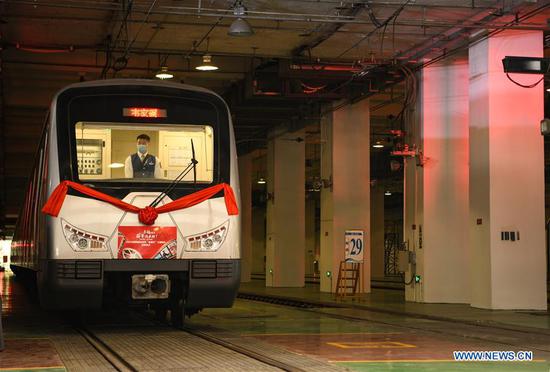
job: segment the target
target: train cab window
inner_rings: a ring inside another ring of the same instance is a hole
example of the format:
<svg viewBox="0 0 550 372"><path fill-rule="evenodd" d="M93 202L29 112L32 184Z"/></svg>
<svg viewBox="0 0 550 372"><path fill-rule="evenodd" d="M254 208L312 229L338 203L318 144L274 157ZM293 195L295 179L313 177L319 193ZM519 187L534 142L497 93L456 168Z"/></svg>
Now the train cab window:
<svg viewBox="0 0 550 372"><path fill-rule="evenodd" d="M147 125L141 125L121 123L78 122L75 127L77 164L79 179L84 180L110 180L134 182L164 182L175 180L191 162L193 143L197 164L196 180L200 183L211 183L213 179L214 140L212 127L208 125L163 124ZM193 182L193 172L190 172L183 178L183 182Z"/></svg>

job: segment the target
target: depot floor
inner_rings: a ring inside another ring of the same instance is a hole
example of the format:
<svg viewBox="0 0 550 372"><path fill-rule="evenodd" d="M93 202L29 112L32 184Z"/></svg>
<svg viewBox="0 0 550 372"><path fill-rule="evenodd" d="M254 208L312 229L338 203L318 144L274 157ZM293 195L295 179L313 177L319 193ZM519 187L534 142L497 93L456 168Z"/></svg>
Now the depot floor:
<svg viewBox="0 0 550 372"><path fill-rule="evenodd" d="M190 319L189 324L208 329L222 330L244 339L252 339L275 348L285 348L288 352L306 355L329 362L336 369L346 368L352 371L478 371L550 371L550 342L549 317L547 313L493 312L452 305L433 305L405 304L399 300L399 291L379 290L359 301L354 301L343 307L321 307L297 308L248 300L238 299L232 309L208 309ZM0 273L3 315L7 349L0 353L0 370L35 370L58 371L69 370L56 340L56 322L48 321L49 315L39 310L18 281L14 281L12 276ZM534 362L455 362L452 355L454 350L526 350L534 352ZM256 292L283 297L307 298L328 303L337 301L330 295L319 295L311 285L303 289L264 289L263 282L255 281L242 286L242 291L248 293ZM390 313L383 312L384 298ZM74 358L86 357L75 351ZM398 314L405 309L409 315Z"/></svg>

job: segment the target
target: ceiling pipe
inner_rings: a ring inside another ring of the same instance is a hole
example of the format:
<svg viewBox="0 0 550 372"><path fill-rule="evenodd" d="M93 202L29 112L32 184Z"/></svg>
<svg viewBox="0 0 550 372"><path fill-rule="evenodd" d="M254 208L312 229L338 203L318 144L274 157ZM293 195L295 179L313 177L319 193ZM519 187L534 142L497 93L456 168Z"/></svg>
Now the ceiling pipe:
<svg viewBox="0 0 550 372"><path fill-rule="evenodd" d="M71 69L75 71L94 72L101 71L102 66L87 64L59 63L29 61L13 60L4 59L2 62L7 65L13 65L20 67L25 65L32 66L42 66L60 70L61 71L67 71L67 69ZM190 74L194 76L208 78L212 76L217 76L217 79L229 79L230 77L237 78L243 78L245 73L240 71L221 71L213 75L199 71L183 69L171 68L170 71L182 75ZM130 72L138 72L151 73L151 69L147 67L132 66L128 66L123 70Z"/></svg>
<svg viewBox="0 0 550 372"><path fill-rule="evenodd" d="M248 14L244 19L253 19L264 20L313 23L340 23L372 25L371 20L360 20L348 17L299 13L254 12L259 15ZM104 6L107 4L100 2L82 2L89 5L82 5L79 1L77 4L69 3L39 3L29 0L3 0L4 3L12 4L62 8L73 9L80 9L98 11L117 11L118 8L110 6ZM463 26L460 22L454 23L447 23L435 21L428 21L424 20L419 23L415 23L405 20L396 22L396 26L427 27L453 27L457 26L477 28L483 27L496 29L498 28L548 30L543 24L523 27L519 26L510 26L494 24L483 24L467 26ZM216 8L214 13L204 12L211 9L205 8L187 8L195 12L184 11L165 11L161 9L180 9L183 7L177 7L159 6L157 9L150 12L151 15L169 15L192 16L209 17L240 18L226 10ZM134 5L133 12L147 14L148 10ZM480 7L472 8L468 7L468 9L484 9L496 11L498 9L492 8L484 8ZM262 14L268 14L263 17Z"/></svg>
<svg viewBox="0 0 550 372"><path fill-rule="evenodd" d="M474 40L468 40L450 50L444 49L444 53L441 54L417 66L416 69L421 69L455 54L463 50L467 47L477 43L501 32L505 29L494 29L482 36ZM529 19L537 15L542 12L546 9L550 8L550 4L546 2L546 4L539 6L528 11L523 13L523 14L519 19L515 18L509 22L511 24ZM424 52L416 55L424 56L427 54L425 50ZM457 31L459 42L461 37L460 31ZM457 42L454 40L450 42ZM513 14L513 11L509 12Z"/></svg>
<svg viewBox="0 0 550 372"><path fill-rule="evenodd" d="M350 17L345 17L319 14L299 13L266 12L252 11L247 11L246 17L233 14L231 10L207 8L186 7L160 6L155 10L151 11L150 14L165 15L177 15L190 16L213 17L236 18L257 19L281 21L316 22L330 23L328 22L345 23L370 24L370 21L365 21L350 19ZM102 2L94 2L84 1L60 3L50 2L45 2L37 3L31 0L4 0L4 3L22 5L26 5L62 8L110 11L119 11L118 6L105 6L106 4ZM132 9L133 12L149 14L149 10L142 6L135 4Z"/></svg>
<svg viewBox="0 0 550 372"><path fill-rule="evenodd" d="M472 3L467 3L463 5L459 5L453 4L449 5L437 4L432 4L430 0L427 0L427 2L422 2L418 1L414 3L411 3L411 7L440 8L472 9L493 9L497 10L497 7L486 6L472 5ZM395 8L401 5L398 3L386 1L367 0L351 2L351 5L361 5L368 1L369 5L376 6L388 7ZM339 7L343 2L340 0L294 0L292 1L303 3L310 3L315 5L324 4L333 4Z"/></svg>
<svg viewBox="0 0 550 372"><path fill-rule="evenodd" d="M57 15L55 17L49 16L12 14L2 15L6 19L42 20L54 21L58 20L63 21L77 21L100 22L104 22L105 18L95 17L69 17ZM301 33L307 31L314 34L320 31L310 30L303 27L289 27L282 25L277 26L255 25L253 29L260 30L283 31L296 32ZM211 23L200 22L198 23L192 22L164 21L160 22L162 25L175 26L212 27ZM400 32L396 30L395 35L419 36L426 37L434 36L440 33L436 31L433 33L420 32L416 33L412 32ZM338 29L336 33L355 35L361 35L365 33L364 29L360 31ZM128 19L126 22L130 24L137 24L143 21L139 19ZM395 26L414 26L416 25L397 22ZM542 27L547 27L546 24L540 25L533 24L533 28L538 30ZM231 24L220 24L217 25L218 28L229 28ZM430 28L448 27L441 25L442 26L428 24ZM122 19L115 18L112 22L122 22Z"/></svg>

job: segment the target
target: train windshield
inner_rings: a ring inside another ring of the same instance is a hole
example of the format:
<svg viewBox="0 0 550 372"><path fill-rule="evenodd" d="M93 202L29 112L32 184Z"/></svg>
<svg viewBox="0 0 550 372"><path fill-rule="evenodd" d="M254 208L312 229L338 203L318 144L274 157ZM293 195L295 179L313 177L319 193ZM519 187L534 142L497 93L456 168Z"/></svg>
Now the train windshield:
<svg viewBox="0 0 550 372"><path fill-rule="evenodd" d="M78 175L81 180L90 180L140 182L166 182L176 179L190 163L192 158L192 142L195 150L195 157L198 162L197 166L196 179L198 183L213 183L214 153L214 132L212 126L208 125L162 124L155 124L88 122L78 122L75 127ZM193 172L189 172L183 179L183 182L193 182Z"/></svg>

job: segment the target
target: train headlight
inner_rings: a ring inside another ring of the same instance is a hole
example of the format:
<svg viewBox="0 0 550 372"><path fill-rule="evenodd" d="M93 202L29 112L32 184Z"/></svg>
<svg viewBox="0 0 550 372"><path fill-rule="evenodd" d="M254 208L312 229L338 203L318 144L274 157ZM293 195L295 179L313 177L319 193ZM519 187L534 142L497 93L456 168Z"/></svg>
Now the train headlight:
<svg viewBox="0 0 550 372"><path fill-rule="evenodd" d="M225 223L211 230L198 234L190 236L185 237L185 251L190 252L211 252L216 251L220 248L224 241L226 237L229 226L229 219Z"/></svg>
<svg viewBox="0 0 550 372"><path fill-rule="evenodd" d="M74 251L80 252L107 251L107 236L88 232L78 228L70 224L66 221L62 219L61 222L64 235L68 243Z"/></svg>

